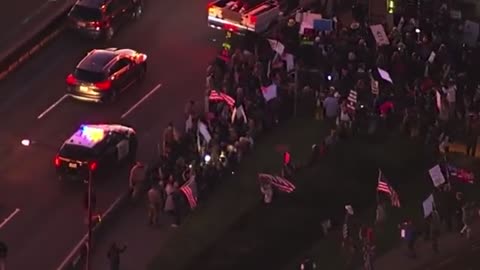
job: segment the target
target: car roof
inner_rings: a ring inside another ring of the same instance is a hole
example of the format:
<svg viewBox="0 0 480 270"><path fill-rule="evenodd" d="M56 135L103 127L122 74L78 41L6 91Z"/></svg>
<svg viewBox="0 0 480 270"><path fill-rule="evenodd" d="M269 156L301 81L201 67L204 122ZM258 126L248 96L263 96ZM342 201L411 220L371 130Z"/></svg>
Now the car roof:
<svg viewBox="0 0 480 270"><path fill-rule="evenodd" d="M125 133L132 136L135 132L132 128L120 125L110 124L91 124L89 125L82 125L70 138L66 140L64 144L82 146L88 148L92 148L96 145L101 142L108 137L109 133L114 132L118 132Z"/></svg>
<svg viewBox="0 0 480 270"><path fill-rule="evenodd" d="M77 66L77 68L90 71L97 72L104 72L109 63L118 56L123 55L132 55L137 53L135 50L127 49L107 48L109 49L95 49L89 52L80 62Z"/></svg>
<svg viewBox="0 0 480 270"><path fill-rule="evenodd" d="M78 0L76 4L77 5L86 7L91 8L99 8L107 2L106 0Z"/></svg>
<svg viewBox="0 0 480 270"><path fill-rule="evenodd" d="M113 51L105 50L93 50L86 55L80 62L77 66L77 68L90 71L98 72L102 72L106 69L105 68L117 55L118 54Z"/></svg>

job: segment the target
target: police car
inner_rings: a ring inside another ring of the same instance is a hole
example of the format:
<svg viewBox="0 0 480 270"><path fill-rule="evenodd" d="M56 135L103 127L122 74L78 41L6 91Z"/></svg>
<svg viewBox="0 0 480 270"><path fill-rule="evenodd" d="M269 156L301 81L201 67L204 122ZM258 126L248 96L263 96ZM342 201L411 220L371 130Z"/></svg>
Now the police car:
<svg viewBox="0 0 480 270"><path fill-rule="evenodd" d="M85 181L91 172L96 175L109 169L118 167L124 163L135 160L137 146L137 140L135 131L132 128L120 125L102 124L97 125L83 125L68 139L64 143L61 147L54 161L55 168L60 179L69 178L79 178Z"/></svg>

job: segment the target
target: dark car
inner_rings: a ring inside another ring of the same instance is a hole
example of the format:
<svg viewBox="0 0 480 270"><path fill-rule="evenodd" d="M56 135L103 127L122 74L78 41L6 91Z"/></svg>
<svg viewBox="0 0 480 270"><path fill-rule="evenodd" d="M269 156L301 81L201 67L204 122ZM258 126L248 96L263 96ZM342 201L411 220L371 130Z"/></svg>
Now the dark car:
<svg viewBox="0 0 480 270"><path fill-rule="evenodd" d="M54 161L55 168L60 179L70 179L87 180L90 175L93 177L99 174L108 172L122 165L135 160L137 147L137 140L135 131L132 128L120 125L100 124L102 125L82 125L61 147Z"/></svg>
<svg viewBox="0 0 480 270"><path fill-rule="evenodd" d="M118 94L127 89L135 83L143 80L147 69L147 56L130 49L119 49L111 48L100 50L96 49L89 52L80 62L75 69L73 73L68 75L66 79L68 94L74 98L85 101L106 103L107 102L112 102L117 98Z"/></svg>
<svg viewBox="0 0 480 270"><path fill-rule="evenodd" d="M142 0L78 0L72 8L68 15L69 27L92 38L104 38L108 40L112 38L118 28L130 20L139 18L143 11Z"/></svg>

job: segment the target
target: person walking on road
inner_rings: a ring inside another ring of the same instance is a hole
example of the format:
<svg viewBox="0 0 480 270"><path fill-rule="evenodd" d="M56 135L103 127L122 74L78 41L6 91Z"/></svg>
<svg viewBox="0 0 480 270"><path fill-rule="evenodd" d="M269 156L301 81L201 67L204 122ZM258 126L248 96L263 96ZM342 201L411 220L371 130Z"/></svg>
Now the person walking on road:
<svg viewBox="0 0 480 270"><path fill-rule="evenodd" d="M109 259L110 266L110 270L119 270L120 268L120 254L122 253L126 250L126 246L119 247L115 242L113 242L110 247L107 254L107 258Z"/></svg>
<svg viewBox="0 0 480 270"><path fill-rule="evenodd" d="M470 239L471 235L471 227L473 220L473 211L472 207L470 203L465 203L463 207L462 208L462 220L464 225L461 231L460 232L461 234L466 236L467 239Z"/></svg>
<svg viewBox="0 0 480 270"><path fill-rule="evenodd" d="M153 185L148 192L148 199L149 203L148 208L148 213L149 225L157 225L158 223L158 217L161 207L163 199L161 190L162 186L162 182L161 182L156 185Z"/></svg>
<svg viewBox="0 0 480 270"><path fill-rule="evenodd" d="M6 270L6 260L8 252L8 248L5 242L4 242L0 240L0 270Z"/></svg>
<svg viewBox="0 0 480 270"><path fill-rule="evenodd" d="M136 199L141 191L142 190L145 178L145 167L142 163L138 162L135 164L130 171L129 182L129 184L131 192L132 199Z"/></svg>
<svg viewBox="0 0 480 270"><path fill-rule="evenodd" d="M173 179L174 178L170 178L165 188L166 197L165 202L164 211L168 213L173 219L173 223L170 225L175 228L179 226L180 220L178 208L175 201L175 195L178 190L178 184L175 183Z"/></svg>

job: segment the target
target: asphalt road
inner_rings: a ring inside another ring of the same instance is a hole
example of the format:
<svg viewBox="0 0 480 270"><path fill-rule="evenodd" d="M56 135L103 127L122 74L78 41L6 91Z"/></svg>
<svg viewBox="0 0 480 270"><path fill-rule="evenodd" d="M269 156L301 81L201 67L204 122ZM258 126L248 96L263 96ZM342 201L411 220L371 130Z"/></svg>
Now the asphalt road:
<svg viewBox="0 0 480 270"><path fill-rule="evenodd" d="M35 32L40 25L50 19L50 17L55 15L60 9L63 6L67 3L74 3L75 0L21 0L11 1L12 0L2 2L2 8L0 12L0 24L2 31L0 37L0 56L2 56L4 52L23 37L27 36L31 32Z"/></svg>
<svg viewBox="0 0 480 270"><path fill-rule="evenodd" d="M163 0L146 2L145 13L140 20L120 30L109 44L83 39L67 31L20 69L0 84L0 154L2 158L0 162L0 238L9 244L8 268L17 270L36 269L54 269L86 232L82 199L85 187L80 183L63 183L58 181L53 171L53 159L59 146L81 123L118 122L132 125L139 134L139 160L149 161L154 155L164 127L172 120L178 124L183 124L183 106L191 99L200 100L204 91L206 66L216 52L208 37L214 35L206 25L206 0L186 1ZM65 77L90 49L103 47L126 47L142 51L148 55L148 68L147 79L140 85L136 85L121 96L116 104L103 106L64 99L40 119L37 117L63 97L65 90ZM106 209L127 186L128 172L126 168L96 183L98 211ZM20 141L24 138L33 139L36 143L29 147L20 146ZM121 117L147 95L151 94L126 116Z"/></svg>
<svg viewBox="0 0 480 270"><path fill-rule="evenodd" d="M460 251L459 253L444 259L436 261L429 266L426 270L475 270L480 269L480 262L479 258L480 254L480 242L477 241L468 247Z"/></svg>

